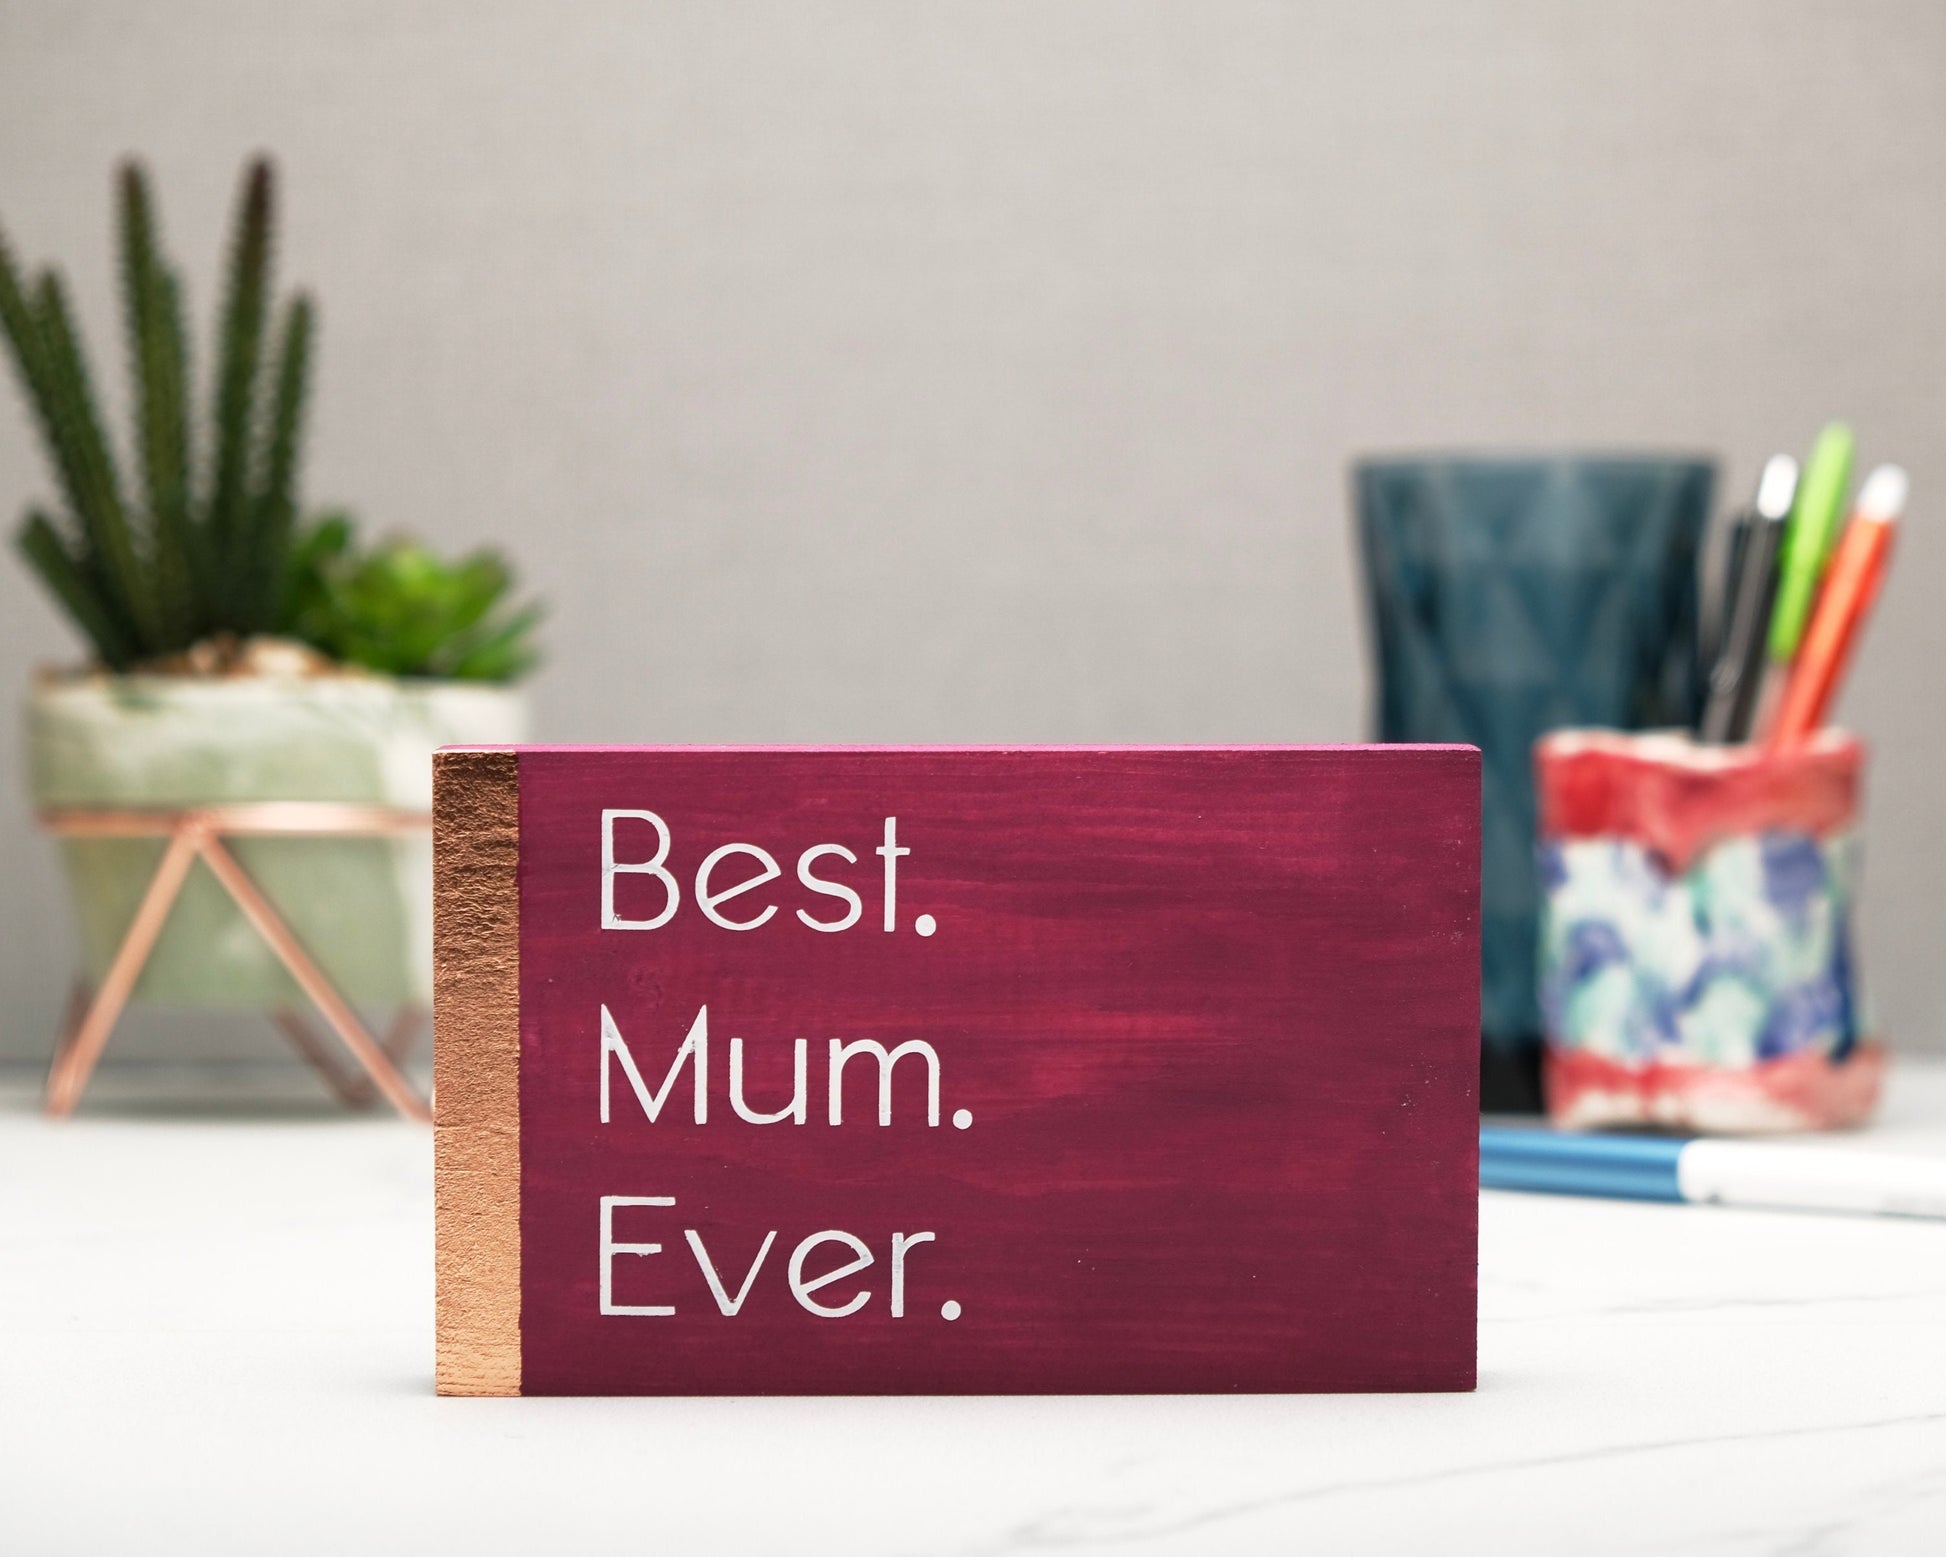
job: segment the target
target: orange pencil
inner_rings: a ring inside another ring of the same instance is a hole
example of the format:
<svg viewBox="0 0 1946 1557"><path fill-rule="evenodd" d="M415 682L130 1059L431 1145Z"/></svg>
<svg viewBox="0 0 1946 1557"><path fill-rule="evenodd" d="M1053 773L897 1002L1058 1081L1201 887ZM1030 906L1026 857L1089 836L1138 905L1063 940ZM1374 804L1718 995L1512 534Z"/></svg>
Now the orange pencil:
<svg viewBox="0 0 1946 1557"><path fill-rule="evenodd" d="M1908 490L1907 474L1898 466L1884 465L1874 470L1863 486L1856 506L1830 563L1768 743L1773 750L1801 743L1820 725L1883 580L1898 521L1904 509Z"/></svg>

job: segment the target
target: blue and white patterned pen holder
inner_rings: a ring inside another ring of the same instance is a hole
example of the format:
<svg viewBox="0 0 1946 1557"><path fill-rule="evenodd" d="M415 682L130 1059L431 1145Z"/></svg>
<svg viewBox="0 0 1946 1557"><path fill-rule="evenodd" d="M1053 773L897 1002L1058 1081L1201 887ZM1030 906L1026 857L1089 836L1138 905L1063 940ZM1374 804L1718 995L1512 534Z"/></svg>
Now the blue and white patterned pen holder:
<svg viewBox="0 0 1946 1557"><path fill-rule="evenodd" d="M1541 1002L1547 1026L1548 1113L1563 1127L1658 1126L1696 1132L1735 1133L1832 1128L1860 1123L1875 1107L1885 1063L1857 997L1854 925L1863 750L1856 738L1830 730L1787 752L1695 744L1686 735L1559 732L1538 743Z"/></svg>

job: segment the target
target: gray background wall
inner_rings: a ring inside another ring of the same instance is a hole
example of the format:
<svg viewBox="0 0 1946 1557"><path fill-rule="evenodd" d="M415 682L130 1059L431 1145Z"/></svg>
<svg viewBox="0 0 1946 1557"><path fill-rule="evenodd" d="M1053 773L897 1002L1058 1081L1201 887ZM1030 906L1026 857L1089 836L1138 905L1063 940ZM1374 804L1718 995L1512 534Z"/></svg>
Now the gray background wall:
<svg viewBox="0 0 1946 1557"><path fill-rule="evenodd" d="M1946 520L1946 9L1916 5L1136 4L110 4L0 5L0 217L23 256L67 265L100 356L120 365L109 228L110 167L131 148L150 159L205 330L236 168L252 148L274 150L285 173L284 273L321 294L323 333L308 492L450 545L502 544L553 604L547 671L534 683L541 735L560 740L1344 740L1361 735L1368 700L1343 475L1355 451L1427 446L1640 445L1720 450L1735 493L1774 447L1802 448L1830 414L1856 423L1864 459L1899 458L1913 471L1917 514L1844 717L1874 739L1866 968L1886 1028L1910 1046L1946 1047L1938 936L1945 865L1946 659ZM0 732L0 1056L44 1056L73 940L49 847L31 833L15 721ZM77 645L12 558L0 568L0 686ZM48 482L10 383L0 395L0 516ZM121 1053L275 1052L267 1035L133 1030Z"/></svg>

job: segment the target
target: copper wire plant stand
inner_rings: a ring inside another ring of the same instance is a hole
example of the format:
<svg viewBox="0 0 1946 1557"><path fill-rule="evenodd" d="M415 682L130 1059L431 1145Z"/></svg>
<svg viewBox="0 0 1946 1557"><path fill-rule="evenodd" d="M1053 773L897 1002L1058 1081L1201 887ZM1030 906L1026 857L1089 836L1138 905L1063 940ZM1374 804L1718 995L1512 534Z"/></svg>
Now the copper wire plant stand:
<svg viewBox="0 0 1946 1557"><path fill-rule="evenodd" d="M382 1042L371 1034L226 845L225 839L241 837L393 837L431 831L430 814L378 805L340 802L263 801L173 809L59 808L41 813L42 826L63 838L166 838L164 852L98 989L78 984L51 1064L44 1102L48 1115L66 1116L75 1109L195 861L200 858L281 962L360 1069L348 1072L302 1011L286 1007L271 1013L277 1026L345 1103L361 1105L381 1095L407 1118L430 1122L431 1109L399 1068L424 1021L424 1011L405 1007Z"/></svg>

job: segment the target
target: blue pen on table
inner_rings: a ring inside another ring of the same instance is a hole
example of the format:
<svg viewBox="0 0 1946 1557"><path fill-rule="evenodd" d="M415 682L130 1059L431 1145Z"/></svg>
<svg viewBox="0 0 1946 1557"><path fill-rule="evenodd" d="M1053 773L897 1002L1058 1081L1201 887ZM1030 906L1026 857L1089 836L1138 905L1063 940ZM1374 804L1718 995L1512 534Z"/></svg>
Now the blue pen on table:
<svg viewBox="0 0 1946 1557"><path fill-rule="evenodd" d="M1480 1184L1485 1188L1682 1203L1706 1203L1794 1210L1946 1219L1946 1160L1751 1141L1569 1133L1536 1128L1482 1126L1480 1134Z"/></svg>

